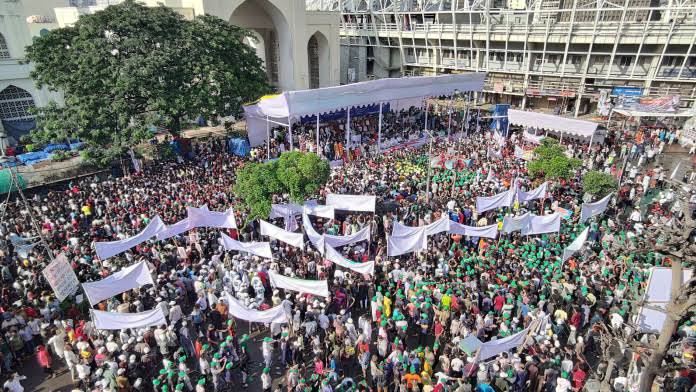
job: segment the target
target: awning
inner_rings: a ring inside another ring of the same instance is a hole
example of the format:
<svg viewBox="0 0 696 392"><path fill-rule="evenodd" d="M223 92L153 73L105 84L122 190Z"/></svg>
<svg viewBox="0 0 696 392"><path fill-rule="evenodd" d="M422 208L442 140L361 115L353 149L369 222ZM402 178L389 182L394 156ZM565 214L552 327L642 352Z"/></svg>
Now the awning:
<svg viewBox="0 0 696 392"><path fill-rule="evenodd" d="M461 74L417 77L397 78L389 78L331 87L286 92L276 95L263 97L257 104L261 115L276 118L296 117L306 115L329 112L337 109L417 97L429 97L453 94L457 90L462 92L482 90L486 73Z"/></svg>
<svg viewBox="0 0 696 392"><path fill-rule="evenodd" d="M508 119L511 124L534 128L542 129L584 137L591 137L596 131L599 124L592 122L547 114L510 109L508 111Z"/></svg>
<svg viewBox="0 0 696 392"><path fill-rule="evenodd" d="M696 112L692 109L687 109L676 112L647 112L630 110L620 109L614 109L613 113L619 114L628 117L655 117L659 118L664 117L691 117L696 116Z"/></svg>

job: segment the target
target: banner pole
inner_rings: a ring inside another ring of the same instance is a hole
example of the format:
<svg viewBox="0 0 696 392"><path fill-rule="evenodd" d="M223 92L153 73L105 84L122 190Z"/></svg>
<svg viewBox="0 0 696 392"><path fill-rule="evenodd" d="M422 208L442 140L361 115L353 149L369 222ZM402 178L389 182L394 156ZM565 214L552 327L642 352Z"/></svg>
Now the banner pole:
<svg viewBox="0 0 696 392"><path fill-rule="evenodd" d="M290 151L294 151L293 137L292 128L292 123L289 118L288 124L289 126L289 131L290 147Z"/></svg>

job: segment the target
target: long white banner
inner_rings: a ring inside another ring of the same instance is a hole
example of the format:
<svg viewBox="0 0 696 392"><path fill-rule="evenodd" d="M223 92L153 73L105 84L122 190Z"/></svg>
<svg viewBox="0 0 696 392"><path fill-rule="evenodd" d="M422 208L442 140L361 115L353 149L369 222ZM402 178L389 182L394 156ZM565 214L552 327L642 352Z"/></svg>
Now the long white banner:
<svg viewBox="0 0 696 392"><path fill-rule="evenodd" d="M305 233L308 237L310 241L319 252L323 255L324 253L324 237L317 232L313 227L311 222L307 214L303 213L302 215L303 219L303 226Z"/></svg>
<svg viewBox="0 0 696 392"><path fill-rule="evenodd" d="M483 343L480 347L477 357L477 362L482 362L501 353L506 352L519 346L525 343L524 342L531 326L513 335L503 338Z"/></svg>
<svg viewBox="0 0 696 392"><path fill-rule="evenodd" d="M346 236L342 236L323 234L324 242L327 246L338 247L343 246L362 241L370 241L370 227L366 226L358 232L351 235Z"/></svg>
<svg viewBox="0 0 696 392"><path fill-rule="evenodd" d="M229 315L239 319L251 322L270 323L287 323L288 321L287 315L284 310L283 305L279 305L270 309L262 311L249 309L245 307L234 298L229 293L225 292L224 295L228 305L228 311Z"/></svg>
<svg viewBox="0 0 696 392"><path fill-rule="evenodd" d="M316 204L316 202L312 203L306 202L304 206L303 211L309 215L313 215L329 219L334 219L335 215L335 210L333 206L321 205Z"/></svg>
<svg viewBox="0 0 696 392"><path fill-rule="evenodd" d="M306 293L319 296L326 297L329 295L328 285L328 281L324 280L307 280L289 277L281 275L272 271L269 271L269 277L272 286L302 293Z"/></svg>
<svg viewBox="0 0 696 392"><path fill-rule="evenodd" d="M576 252L581 249L583 245L587 239L589 232L589 227L586 227L574 241L572 242L564 249L562 259L564 263L567 260Z"/></svg>
<svg viewBox="0 0 696 392"><path fill-rule="evenodd" d="M425 227L422 227L411 235L399 237L393 235L388 237L387 246L387 252L388 256L397 256L408 253L420 251L427 249L427 236Z"/></svg>
<svg viewBox="0 0 696 392"><path fill-rule="evenodd" d="M426 235L434 235L442 232L446 232L450 230L450 226L453 222L445 215L436 221L430 224L420 227L407 226L399 222L394 223L392 232L392 236L398 237L402 237L412 235L420 230L424 227Z"/></svg>
<svg viewBox="0 0 696 392"><path fill-rule="evenodd" d="M96 310L91 310L92 314L92 319L96 328L102 330L110 330L131 329L144 328L152 326L166 325L167 321L161 307L157 306L154 310L137 313L108 312Z"/></svg>
<svg viewBox="0 0 696 392"><path fill-rule="evenodd" d="M353 195L331 194L326 195L326 205L334 207L335 209L352 211L375 212L376 198L375 196L363 195Z"/></svg>
<svg viewBox="0 0 696 392"><path fill-rule="evenodd" d="M83 283L82 285L88 300L93 306L104 300L137 287L141 287L150 284L155 285L146 262L142 261L121 270L99 281Z"/></svg>
<svg viewBox="0 0 696 392"><path fill-rule="evenodd" d="M456 222L451 222L449 232L453 234L466 235L466 236L475 237L491 238L493 239L497 238L498 234L498 226L499 225L495 224L479 227L463 225Z"/></svg>
<svg viewBox="0 0 696 392"><path fill-rule="evenodd" d="M304 250L304 237L302 233L296 233L284 230L270 223L260 219L260 234L271 237Z"/></svg>
<svg viewBox="0 0 696 392"><path fill-rule="evenodd" d="M533 215L528 225L522 229L521 234L524 235L531 235L549 233L558 232L560 229L561 218L561 214L557 213L547 215L539 216Z"/></svg>
<svg viewBox="0 0 696 392"><path fill-rule="evenodd" d="M233 239L221 232L222 243L225 249L229 251L231 250L248 253L261 257L271 259L273 258L269 242L250 242L244 243Z"/></svg>
<svg viewBox="0 0 696 392"><path fill-rule="evenodd" d="M156 236L158 240L164 240L178 235L184 233L189 230L193 227L190 222L189 218L185 218L174 224L168 226L163 230L159 232Z"/></svg>
<svg viewBox="0 0 696 392"><path fill-rule="evenodd" d="M548 182L544 182L544 183L535 189L528 192L518 191L518 199L520 203L525 202L536 199L542 199L546 196L548 184Z"/></svg>
<svg viewBox="0 0 696 392"><path fill-rule="evenodd" d="M524 227L528 226L530 221L532 217L531 213L528 212L522 215L514 217L512 216L505 216L503 222L503 226L502 231L505 233L510 233L516 231L522 230Z"/></svg>
<svg viewBox="0 0 696 392"><path fill-rule="evenodd" d="M476 207L478 213L482 213L489 210L502 207L510 207L513 203L515 191L512 189L493 196L487 197L476 197Z"/></svg>
<svg viewBox="0 0 696 392"><path fill-rule="evenodd" d="M335 249L327 244L325 246L326 253L324 257L328 260L342 267L347 268L362 274L366 274L370 275L374 274L375 261L370 261L363 263L354 262L346 258Z"/></svg>
<svg viewBox="0 0 696 392"><path fill-rule="evenodd" d="M200 227L221 228L236 229L237 227L233 209L223 212L211 211L206 208L187 207L187 212L189 221L192 227Z"/></svg>
<svg viewBox="0 0 696 392"><path fill-rule="evenodd" d="M583 222L592 217L599 214L603 213L606 209L608 205L612 195L611 193L603 198L596 202L592 203L583 203L581 213L580 222Z"/></svg>
<svg viewBox="0 0 696 392"><path fill-rule="evenodd" d="M165 230L165 226L159 216L155 216L145 228L139 234L122 240L106 242L97 242L94 244L97 255L101 260L103 260L123 252L144 242L153 237L158 233Z"/></svg>

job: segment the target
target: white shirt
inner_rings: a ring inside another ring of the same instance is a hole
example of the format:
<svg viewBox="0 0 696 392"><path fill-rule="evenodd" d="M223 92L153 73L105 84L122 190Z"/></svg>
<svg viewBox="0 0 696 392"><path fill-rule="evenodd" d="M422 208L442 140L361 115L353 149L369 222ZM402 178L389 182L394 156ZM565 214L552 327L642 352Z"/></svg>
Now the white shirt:
<svg viewBox="0 0 696 392"><path fill-rule="evenodd" d="M21 380L25 380L27 376L17 376L12 379L8 380L4 383L3 387L8 389L11 392L23 392L24 388L20 383Z"/></svg>

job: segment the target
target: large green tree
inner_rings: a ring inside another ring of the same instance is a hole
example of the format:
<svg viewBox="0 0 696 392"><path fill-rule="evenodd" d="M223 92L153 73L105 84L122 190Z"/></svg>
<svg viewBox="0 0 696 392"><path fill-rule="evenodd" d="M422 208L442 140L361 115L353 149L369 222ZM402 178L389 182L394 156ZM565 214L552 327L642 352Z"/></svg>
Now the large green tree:
<svg viewBox="0 0 696 392"><path fill-rule="evenodd" d="M107 160L149 136L148 125L164 126L175 134L180 132L184 121L194 119L200 115L210 118L239 114L243 102L255 99L267 92L266 75L261 62L252 49L242 42L249 32L213 16L205 15L188 20L168 7L146 7L130 0L95 13L82 16L73 26L56 29L37 39L26 50L27 58L34 66L32 76L38 85L64 93L65 106L50 105L38 111L38 128L32 135L35 141L42 142L78 138L87 143L90 154Z"/></svg>
<svg viewBox="0 0 696 392"><path fill-rule="evenodd" d="M248 219L267 218L271 210L272 199L273 195L286 194L290 196L291 201L301 204L306 200L315 195L328 180L330 173L330 168L328 162L320 159L315 153L287 152L282 154L278 160L265 163L248 163L236 173L236 182L233 190L249 212Z"/></svg>
<svg viewBox="0 0 696 392"><path fill-rule="evenodd" d="M562 178L568 178L575 170L581 166L581 161L577 159L567 157L565 153L565 148L558 143L555 139L547 138L543 138L539 147L534 149L535 159L529 162L527 166L529 171L532 175L544 177L547 180Z"/></svg>
<svg viewBox="0 0 696 392"><path fill-rule="evenodd" d="M582 178L583 187L584 191L597 197L603 197L616 190L618 186L618 182L616 178L610 174L598 171L589 171Z"/></svg>

